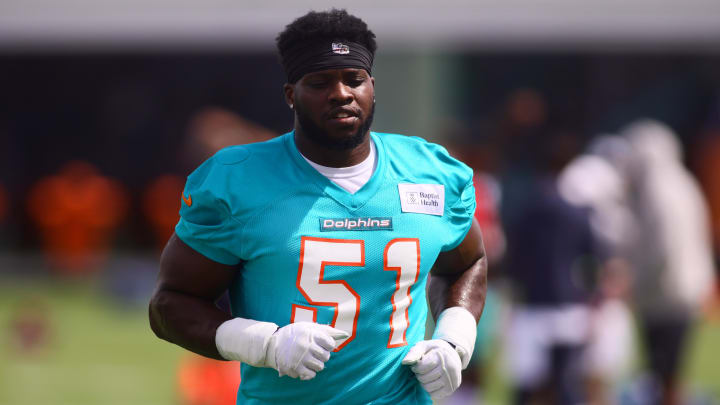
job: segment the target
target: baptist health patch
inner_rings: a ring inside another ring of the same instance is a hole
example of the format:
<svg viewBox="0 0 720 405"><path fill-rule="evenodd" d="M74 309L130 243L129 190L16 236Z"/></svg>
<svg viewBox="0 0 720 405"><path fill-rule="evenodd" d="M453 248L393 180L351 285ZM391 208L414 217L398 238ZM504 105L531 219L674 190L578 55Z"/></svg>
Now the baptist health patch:
<svg viewBox="0 0 720 405"><path fill-rule="evenodd" d="M442 216L444 211L444 185L440 184L419 184L399 183L398 187L400 198L402 212L428 214L433 215Z"/></svg>
<svg viewBox="0 0 720 405"><path fill-rule="evenodd" d="M365 218L320 218L320 231L324 232L331 231L366 231L389 230L393 229L391 217L367 217Z"/></svg>

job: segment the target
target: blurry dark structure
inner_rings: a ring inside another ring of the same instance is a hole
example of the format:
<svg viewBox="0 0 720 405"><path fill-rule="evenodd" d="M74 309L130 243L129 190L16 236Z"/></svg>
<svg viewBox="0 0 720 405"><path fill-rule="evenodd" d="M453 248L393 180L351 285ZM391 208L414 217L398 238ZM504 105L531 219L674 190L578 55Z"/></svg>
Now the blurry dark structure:
<svg viewBox="0 0 720 405"><path fill-rule="evenodd" d="M157 242L143 212L142 194L152 180L167 173L184 177L195 164L187 158L200 159L211 151L188 140L188 129L195 114L212 106L227 112L241 112L247 121L257 122L277 134L291 127L292 116L278 113L287 111L282 94L282 70L273 53L252 52L148 53L144 52L82 53L65 51L61 52L0 53L0 87L6 100L0 112L0 166L0 180L7 189L13 211L8 213L12 233L9 237L9 248L24 251L37 249L40 240L32 218L22 209L32 184L52 173L69 160L81 160L93 164L99 171L123 184L130 193L129 210L116 246L126 249L152 250Z"/></svg>
<svg viewBox="0 0 720 405"><path fill-rule="evenodd" d="M1 224L4 220L7 214L9 209L8 204L8 198L6 194L6 192L1 183L0 185L0 222Z"/></svg>
<svg viewBox="0 0 720 405"><path fill-rule="evenodd" d="M190 158L199 159L208 152L189 139L188 128L195 126L194 115L209 108L207 115L223 116L214 109L225 110L280 134L292 126L282 95L282 70L272 51L168 51L160 53L136 52L13 52L0 54L0 87L9 101L0 112L0 167L4 168L0 180L7 189L11 210L6 218L14 232L9 239L10 248L35 249L39 238L22 208L30 186L71 159L85 160L125 185L131 194L130 209L118 246L130 249L152 249L157 243L142 211L142 194L152 180L166 173L183 177L189 172ZM521 149L532 150L523 134L546 122L563 122L584 139L599 132L612 132L639 115L663 119L679 132L685 144L694 147L700 128L706 125L713 98L720 85L714 72L720 70L720 59L716 55L680 54L470 52L454 55L460 67L458 81L464 85L452 89L457 100L457 118L475 124L471 136L482 145L479 169L495 174L512 159L521 165L526 156ZM510 132L508 120L518 136L505 138L514 146L511 154L498 153L504 147L492 140L498 132ZM502 190L511 202L513 190ZM378 110L383 111L391 111L392 105Z"/></svg>
<svg viewBox="0 0 720 405"><path fill-rule="evenodd" d="M28 200L28 212L35 223L41 235L44 250L53 265L61 272L69 274L81 274L96 271L108 252L114 233L127 212L127 196L122 186L115 181L100 174L95 167L85 162L75 161L64 165L58 174L42 179L32 187Z"/></svg>
<svg viewBox="0 0 720 405"><path fill-rule="evenodd" d="M711 221L715 251L720 253L720 147L720 127L714 131L706 133L704 137L699 144L697 153L698 157L696 165L699 177L708 201L711 217ZM720 254L718 258L720 261Z"/></svg>
<svg viewBox="0 0 720 405"><path fill-rule="evenodd" d="M691 166L697 173L700 182L707 200L710 214L714 248L716 256L716 262L720 269L720 96L716 96L714 107L711 111L693 151L696 159ZM720 291L720 283L717 287L717 291Z"/></svg>

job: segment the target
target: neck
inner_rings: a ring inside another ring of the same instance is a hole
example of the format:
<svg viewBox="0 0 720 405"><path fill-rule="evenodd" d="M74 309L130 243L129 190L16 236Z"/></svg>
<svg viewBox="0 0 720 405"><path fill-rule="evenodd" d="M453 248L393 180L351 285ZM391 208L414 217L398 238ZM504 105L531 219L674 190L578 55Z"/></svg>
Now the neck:
<svg viewBox="0 0 720 405"><path fill-rule="evenodd" d="M363 140L360 144L353 148L342 150L331 149L324 146L303 135L302 130L296 126L294 135L295 143L300 153L308 159L315 163L323 166L336 168L353 166L362 162L369 156L370 150L370 142L369 131L365 133Z"/></svg>

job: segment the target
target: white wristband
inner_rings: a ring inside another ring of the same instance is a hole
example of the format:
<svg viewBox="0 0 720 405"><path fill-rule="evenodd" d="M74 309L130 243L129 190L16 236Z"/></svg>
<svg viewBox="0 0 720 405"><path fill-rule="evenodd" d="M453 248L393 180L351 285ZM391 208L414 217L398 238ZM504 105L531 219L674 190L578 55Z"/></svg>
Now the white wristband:
<svg viewBox="0 0 720 405"><path fill-rule="evenodd" d="M274 332L278 329L278 325L268 322L264 322L241 318L234 318L223 323L217 328L215 339L216 346L221 356L228 360L234 360L242 362L252 366L261 367L266 366L266 352L270 339Z"/></svg>
<svg viewBox="0 0 720 405"><path fill-rule="evenodd" d="M444 309L438 318L432 339L442 339L454 345L456 352L460 355L463 370L468 366L474 349L477 331L477 323L473 315L467 309L458 306Z"/></svg>

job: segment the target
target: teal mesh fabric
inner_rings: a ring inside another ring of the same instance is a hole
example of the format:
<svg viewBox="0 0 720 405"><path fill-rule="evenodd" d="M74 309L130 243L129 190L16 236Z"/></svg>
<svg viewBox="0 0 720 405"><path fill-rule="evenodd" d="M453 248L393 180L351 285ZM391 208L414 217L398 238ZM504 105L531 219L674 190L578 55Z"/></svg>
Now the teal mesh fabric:
<svg viewBox="0 0 720 405"><path fill-rule="evenodd" d="M279 376L275 370L244 365L237 403L350 404L419 404L432 402L409 368L401 365L402 358L414 343L424 338L427 309L425 291L427 275L439 253L453 248L461 242L470 226L475 206L471 169L447 155L443 148L420 139L398 135L371 133L378 150L378 166L370 181L355 194L350 194L321 175L304 160L295 147L292 132L268 142L227 148L219 152L190 175L184 192L185 200L192 198L192 206L184 202L176 233L187 244L210 259L227 264L243 263L230 291L234 316L273 322L283 326L304 316L311 320L349 329L353 336L335 353L313 380L305 381ZM401 211L398 183L444 185L444 210L440 216ZM344 220L391 219L391 227L365 227L361 230L343 227ZM339 223L330 230L322 228L323 220ZM334 260L352 265L323 263Z"/></svg>

